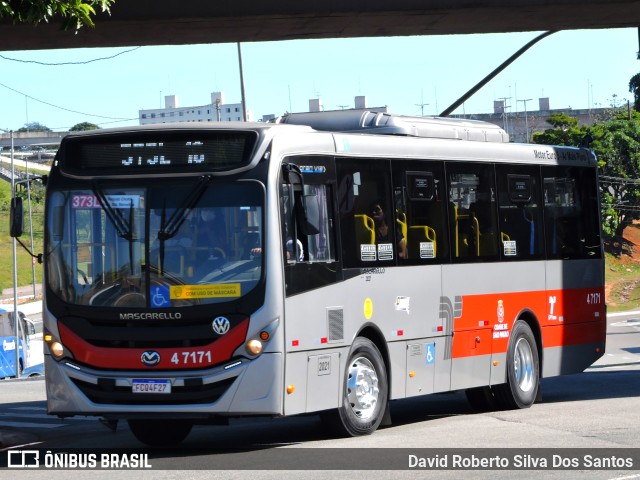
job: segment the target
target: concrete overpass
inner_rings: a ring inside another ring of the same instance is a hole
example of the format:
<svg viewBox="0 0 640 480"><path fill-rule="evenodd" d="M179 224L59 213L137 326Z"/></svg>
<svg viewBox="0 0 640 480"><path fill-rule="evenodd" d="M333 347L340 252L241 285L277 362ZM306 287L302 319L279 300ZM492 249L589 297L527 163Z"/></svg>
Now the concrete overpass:
<svg viewBox="0 0 640 480"><path fill-rule="evenodd" d="M62 138L68 134L68 132L13 132L13 138L14 147L16 150L23 146L30 147L34 147L38 146L48 148L57 149ZM0 136L0 147L3 147L3 150L8 151L11 145L11 133L2 133Z"/></svg>
<svg viewBox="0 0 640 480"><path fill-rule="evenodd" d="M354 37L462 34L499 32L636 27L640 26L640 0L634 0L326 0L307 1L298 0L116 0L110 15L100 14L96 17L96 29L82 28L78 34L61 31L57 22L35 26L13 25L6 19L0 23L0 49L4 51L19 50L146 45L213 43Z"/></svg>

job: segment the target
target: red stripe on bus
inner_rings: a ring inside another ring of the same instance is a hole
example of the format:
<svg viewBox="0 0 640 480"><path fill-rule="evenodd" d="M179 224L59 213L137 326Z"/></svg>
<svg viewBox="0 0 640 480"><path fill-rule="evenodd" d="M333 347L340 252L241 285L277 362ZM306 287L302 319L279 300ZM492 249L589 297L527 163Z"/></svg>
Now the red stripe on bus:
<svg viewBox="0 0 640 480"><path fill-rule="evenodd" d="M598 342L604 342L606 335L606 315L603 286L594 288L538 291L475 295L462 296L462 315L454 319L453 328L452 357L456 358L506 352L513 324L524 312L535 319L540 327L543 348Z"/></svg>
<svg viewBox="0 0 640 480"><path fill-rule="evenodd" d="M151 370L165 370L205 368L230 360L234 351L245 341L249 323L249 319L245 319L226 334L209 344L195 347L147 348L114 348L94 346L82 339L62 323L58 323L62 343L72 354L76 361L91 367L108 369ZM159 352L160 358L159 363L151 367L144 364L141 359L143 354L150 351Z"/></svg>

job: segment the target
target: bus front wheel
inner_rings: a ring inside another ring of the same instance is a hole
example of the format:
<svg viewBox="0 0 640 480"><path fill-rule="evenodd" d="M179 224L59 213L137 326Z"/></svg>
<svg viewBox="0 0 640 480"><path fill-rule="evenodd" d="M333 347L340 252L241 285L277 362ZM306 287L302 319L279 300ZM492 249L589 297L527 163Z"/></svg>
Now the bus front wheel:
<svg viewBox="0 0 640 480"><path fill-rule="evenodd" d="M160 419L152 420L132 419L128 421L129 427L134 435L140 442L153 447L164 447L177 445L183 441L188 435L192 428L192 423L184 420L164 420Z"/></svg>
<svg viewBox="0 0 640 480"><path fill-rule="evenodd" d="M328 420L337 432L350 436L359 436L371 434L377 429L381 422L387 407L388 393L388 385L386 369L383 358L374 343L364 337L358 337L353 343L346 368L343 388L342 405L336 410L324 413L323 419Z"/></svg>
<svg viewBox="0 0 640 480"><path fill-rule="evenodd" d="M535 338L531 329L525 321L519 320L515 323L511 333L507 353L507 383L494 387L495 398L500 407L507 409L520 409L530 407L536 399L539 387L539 358Z"/></svg>

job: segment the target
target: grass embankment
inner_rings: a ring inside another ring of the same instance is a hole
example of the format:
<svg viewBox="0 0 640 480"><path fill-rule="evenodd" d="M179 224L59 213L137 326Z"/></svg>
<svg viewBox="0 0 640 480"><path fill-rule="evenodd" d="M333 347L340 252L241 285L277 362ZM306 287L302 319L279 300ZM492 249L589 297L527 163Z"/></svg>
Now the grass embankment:
<svg viewBox="0 0 640 480"><path fill-rule="evenodd" d="M617 248L621 253L615 256L609 253L606 254L605 276L606 290L606 299L609 311L619 311L640 309L640 224L635 224L626 228L624 232L624 239L621 245Z"/></svg>
<svg viewBox="0 0 640 480"><path fill-rule="evenodd" d="M13 268L12 239L9 234L9 224L10 214L9 209L11 194L11 188L8 182L0 180L0 291L13 287ZM19 286L29 285L33 283L32 257L17 243L16 250L18 281ZM34 247L35 253L41 253L43 246L43 205L34 205L32 210ZM25 201L25 211L24 232L20 240L29 247L31 242L28 206ZM35 264L35 283L42 283L42 265Z"/></svg>

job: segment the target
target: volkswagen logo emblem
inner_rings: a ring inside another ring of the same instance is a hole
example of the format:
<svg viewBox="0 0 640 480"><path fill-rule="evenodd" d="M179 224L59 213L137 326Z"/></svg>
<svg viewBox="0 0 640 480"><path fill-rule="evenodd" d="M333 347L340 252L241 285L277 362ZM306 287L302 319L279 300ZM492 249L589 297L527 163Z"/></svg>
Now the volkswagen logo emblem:
<svg viewBox="0 0 640 480"><path fill-rule="evenodd" d="M221 316L215 318L212 323L212 327L215 333L219 335L224 335L229 331L230 327L230 321L225 317Z"/></svg>
<svg viewBox="0 0 640 480"><path fill-rule="evenodd" d="M155 366L159 364L161 359L160 354L156 351L144 351L141 356L141 362L145 365L151 367Z"/></svg>

